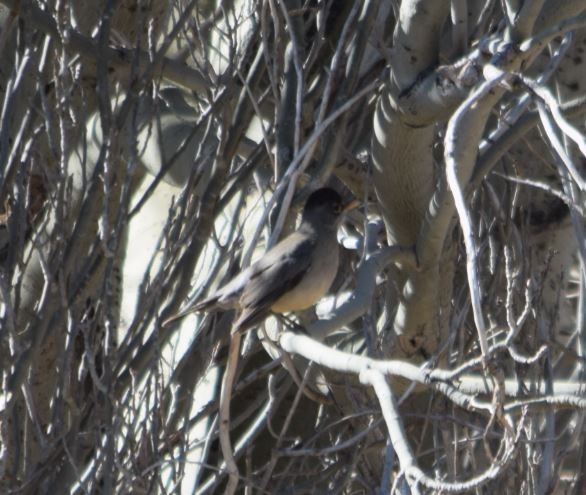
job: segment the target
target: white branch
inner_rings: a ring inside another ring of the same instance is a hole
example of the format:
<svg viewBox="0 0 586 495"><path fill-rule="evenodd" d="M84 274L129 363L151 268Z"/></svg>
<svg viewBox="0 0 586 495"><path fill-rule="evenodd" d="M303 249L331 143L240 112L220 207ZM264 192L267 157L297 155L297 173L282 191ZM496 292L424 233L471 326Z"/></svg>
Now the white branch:
<svg viewBox="0 0 586 495"><path fill-rule="evenodd" d="M471 146L471 144L462 139L462 127L467 123L464 117L468 116L469 112L473 112L477 102L505 78L505 73L499 72L496 76L480 85L460 106L448 123L445 140L445 150L444 154L446 165L446 175L448 184L452 192L464 237L467 257L466 265L474 319L479 338L481 351L484 357L488 352L488 344L484 319L481 304L480 285L477 272L477 249L471 220L462 188L459 181L458 166L458 158L460 154L460 149L464 146Z"/></svg>

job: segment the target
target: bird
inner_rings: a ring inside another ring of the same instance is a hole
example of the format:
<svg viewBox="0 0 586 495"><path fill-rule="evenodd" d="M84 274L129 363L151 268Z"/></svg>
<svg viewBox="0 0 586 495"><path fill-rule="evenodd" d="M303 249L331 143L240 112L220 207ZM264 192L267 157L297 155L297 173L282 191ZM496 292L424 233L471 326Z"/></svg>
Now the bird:
<svg viewBox="0 0 586 495"><path fill-rule="evenodd" d="M298 311L309 308L325 295L330 288L337 273L339 261L339 249L337 241L337 231L344 213L359 205L356 199L345 204L338 192L331 188L318 188L309 195L304 206L299 227L271 248L257 261L243 270L213 294L168 318L163 323L163 327L189 314L195 312L237 309L238 315L232 327L232 333L243 333L256 326L273 313L281 314Z"/></svg>

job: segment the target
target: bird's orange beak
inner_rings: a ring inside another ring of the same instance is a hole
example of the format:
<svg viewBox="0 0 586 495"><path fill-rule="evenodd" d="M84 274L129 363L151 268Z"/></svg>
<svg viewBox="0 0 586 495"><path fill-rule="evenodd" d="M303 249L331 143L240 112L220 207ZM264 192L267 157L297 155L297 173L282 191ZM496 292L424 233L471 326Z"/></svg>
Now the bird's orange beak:
<svg viewBox="0 0 586 495"><path fill-rule="evenodd" d="M358 199L354 199L345 205L342 210L342 213L345 213L358 207L361 203Z"/></svg>

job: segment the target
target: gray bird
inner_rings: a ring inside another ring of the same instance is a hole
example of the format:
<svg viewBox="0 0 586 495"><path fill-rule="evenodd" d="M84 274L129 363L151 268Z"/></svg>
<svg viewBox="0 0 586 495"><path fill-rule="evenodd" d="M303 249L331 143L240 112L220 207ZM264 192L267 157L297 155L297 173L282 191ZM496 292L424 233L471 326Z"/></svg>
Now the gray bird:
<svg viewBox="0 0 586 495"><path fill-rule="evenodd" d="M227 309L239 309L239 314L233 326L233 332L243 332L260 323L272 312L281 314L305 309L316 303L330 288L338 269L339 251L337 241L337 230L343 213L357 206L359 202L353 201L344 205L341 197L334 189L322 188L313 192L308 198L304 207L300 227L267 251L260 259L240 273L209 297L172 316L163 322L164 326L193 312Z"/></svg>

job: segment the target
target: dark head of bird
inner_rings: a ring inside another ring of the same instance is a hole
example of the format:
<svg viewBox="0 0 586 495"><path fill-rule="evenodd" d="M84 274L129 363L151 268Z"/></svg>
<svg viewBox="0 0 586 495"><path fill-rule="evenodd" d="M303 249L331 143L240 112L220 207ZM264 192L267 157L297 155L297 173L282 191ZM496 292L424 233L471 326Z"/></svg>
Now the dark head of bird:
<svg viewBox="0 0 586 495"><path fill-rule="evenodd" d="M337 191L330 188L320 188L310 194L305 204L302 215L302 222L308 222L312 224L317 224L321 226L330 226L335 227L338 219L344 211L344 206L342 198Z"/></svg>

